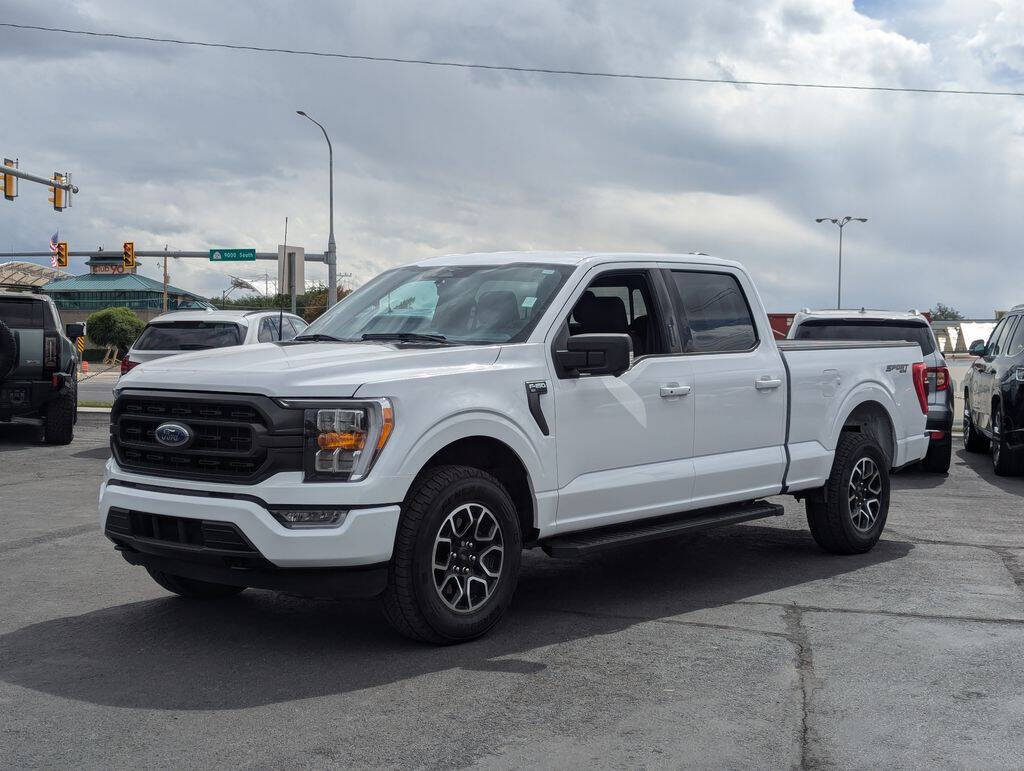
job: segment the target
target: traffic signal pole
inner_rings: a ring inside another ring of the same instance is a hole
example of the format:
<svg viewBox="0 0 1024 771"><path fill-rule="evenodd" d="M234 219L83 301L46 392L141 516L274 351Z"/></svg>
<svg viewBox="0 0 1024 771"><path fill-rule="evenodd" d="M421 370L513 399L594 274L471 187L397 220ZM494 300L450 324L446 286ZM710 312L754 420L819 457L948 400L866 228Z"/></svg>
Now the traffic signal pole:
<svg viewBox="0 0 1024 771"><path fill-rule="evenodd" d="M20 179L41 184L51 188L56 187L76 195L80 189L69 181L63 182L55 182L53 178L40 177L10 166L5 166L0 169L0 174L10 175ZM64 174L65 179L69 179L69 175Z"/></svg>

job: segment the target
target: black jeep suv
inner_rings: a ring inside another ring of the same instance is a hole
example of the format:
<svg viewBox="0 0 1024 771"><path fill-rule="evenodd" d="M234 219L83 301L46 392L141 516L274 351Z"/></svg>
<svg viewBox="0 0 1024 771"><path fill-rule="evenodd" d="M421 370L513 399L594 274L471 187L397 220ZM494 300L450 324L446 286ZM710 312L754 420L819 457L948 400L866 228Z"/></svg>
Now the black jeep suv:
<svg viewBox="0 0 1024 771"><path fill-rule="evenodd" d="M998 323L987 341L973 341L968 352L977 357L964 380L964 444L968 451L981 452L991 449L994 470L997 475L1017 474L1024 470L1024 305L1017 305Z"/></svg>
<svg viewBox="0 0 1024 771"><path fill-rule="evenodd" d="M70 338L84 336L84 324L69 324L62 330L56 307L51 298L35 294L0 291L0 423L20 422L41 426L44 440L51 444L69 444L73 437L73 428L77 419L77 381L78 359L76 344Z"/></svg>

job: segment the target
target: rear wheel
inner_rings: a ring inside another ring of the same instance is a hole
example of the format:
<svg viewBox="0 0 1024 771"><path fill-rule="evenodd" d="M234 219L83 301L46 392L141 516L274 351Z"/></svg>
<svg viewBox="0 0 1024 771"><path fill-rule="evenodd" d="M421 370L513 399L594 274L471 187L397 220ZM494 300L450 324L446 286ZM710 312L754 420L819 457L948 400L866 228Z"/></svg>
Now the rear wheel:
<svg viewBox="0 0 1024 771"><path fill-rule="evenodd" d="M868 552L879 539L885 524L889 505L890 485L887 456L872 438L864 434L849 432L841 435L836 451L831 473L825 486L807 497L805 505L808 523L813 537L821 548L837 554L850 554Z"/></svg>
<svg viewBox="0 0 1024 771"><path fill-rule="evenodd" d="M44 419L43 438L47 444L64 445L72 443L77 410L77 387L73 385L65 388L63 392L46 406Z"/></svg>
<svg viewBox="0 0 1024 771"><path fill-rule="evenodd" d="M993 468L996 475L1007 476L1019 473L1021 464L1019 453L1008 446L1003 430L1003 419L1001 407L993 406L992 421L993 437L991 441Z"/></svg>
<svg viewBox="0 0 1024 771"><path fill-rule="evenodd" d="M386 618L399 633L417 640L440 644L451 644L470 640L488 632L501 619L515 591L520 565L522 544L518 516L508 492L496 478L477 468L453 465L430 469L415 484L404 504L389 573L388 585L382 599Z"/></svg>
<svg viewBox="0 0 1024 771"><path fill-rule="evenodd" d="M963 421L963 437L965 450L971 452L984 452L988 450L989 446L988 440L983 435L979 433L973 421L971 411L969 405L969 393L965 392L964 396L965 402Z"/></svg>
<svg viewBox="0 0 1024 771"><path fill-rule="evenodd" d="M246 587L207 582L183 577L147 568L148 572L155 582L168 591L186 598L195 599L213 599L224 598L236 595L243 591Z"/></svg>

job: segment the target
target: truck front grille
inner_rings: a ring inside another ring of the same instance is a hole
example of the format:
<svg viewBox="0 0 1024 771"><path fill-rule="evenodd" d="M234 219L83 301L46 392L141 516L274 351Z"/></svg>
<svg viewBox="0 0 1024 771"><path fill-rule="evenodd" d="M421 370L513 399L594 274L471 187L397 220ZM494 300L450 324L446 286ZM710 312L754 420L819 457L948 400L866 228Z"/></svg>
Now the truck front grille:
<svg viewBox="0 0 1024 771"><path fill-rule="evenodd" d="M117 400L111 414L111 446L116 462L124 469L148 475L252 484L280 471L302 469L302 411L282 408L271 399L260 396L148 391L125 391ZM157 440L157 428L166 423L178 424L188 430L191 439L179 446L168 446Z"/></svg>

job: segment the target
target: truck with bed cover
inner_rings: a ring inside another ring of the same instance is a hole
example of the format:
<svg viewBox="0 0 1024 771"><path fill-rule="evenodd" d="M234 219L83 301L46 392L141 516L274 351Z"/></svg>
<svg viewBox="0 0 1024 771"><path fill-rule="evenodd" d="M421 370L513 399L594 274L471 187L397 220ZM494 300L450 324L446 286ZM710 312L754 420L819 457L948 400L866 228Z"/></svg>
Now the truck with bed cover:
<svg viewBox="0 0 1024 771"><path fill-rule="evenodd" d="M785 493L804 500L810 532L823 549L842 554L869 551L881 535L889 506L889 470L920 460L928 450L926 369L919 346L902 342L776 341L751 278L738 263L697 255L514 252L439 257L387 271L342 300L294 340L180 355L141 365L121 378L111 416L111 449L99 500L100 525L117 550L171 592L191 598L226 597L251 587L318 596L380 596L386 617L400 632L419 640L449 644L480 636L497 624L515 591L523 548L539 547L553 557L566 557L785 513L770 497Z"/></svg>

